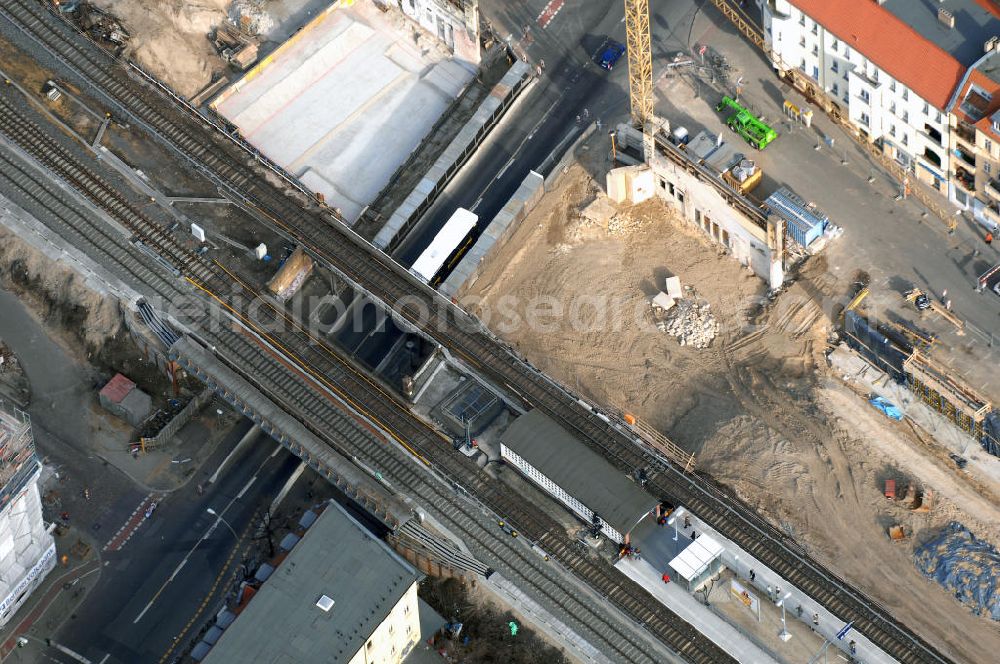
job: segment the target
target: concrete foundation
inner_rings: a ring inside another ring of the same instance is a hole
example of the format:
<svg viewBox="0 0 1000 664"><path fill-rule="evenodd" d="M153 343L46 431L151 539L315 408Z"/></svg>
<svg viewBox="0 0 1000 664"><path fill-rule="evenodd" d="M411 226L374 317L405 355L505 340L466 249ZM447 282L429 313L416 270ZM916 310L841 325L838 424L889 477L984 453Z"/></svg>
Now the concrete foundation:
<svg viewBox="0 0 1000 664"><path fill-rule="evenodd" d="M398 10L381 11L371 2L344 7L332 5L221 95L210 106L238 127L243 137L342 212L348 222L354 222L434 124L438 117L473 77L475 70L455 57L432 36L413 32L412 23Z"/></svg>

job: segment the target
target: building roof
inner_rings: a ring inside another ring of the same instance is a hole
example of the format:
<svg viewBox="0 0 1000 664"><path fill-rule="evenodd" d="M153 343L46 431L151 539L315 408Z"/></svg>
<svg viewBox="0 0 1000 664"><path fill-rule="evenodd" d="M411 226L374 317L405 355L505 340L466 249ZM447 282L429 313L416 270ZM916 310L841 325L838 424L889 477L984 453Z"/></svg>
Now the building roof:
<svg viewBox="0 0 1000 664"><path fill-rule="evenodd" d="M540 411L536 408L516 419L501 435L501 442L568 493L598 515L608 524L621 533L627 533L655 504L656 500L607 461Z"/></svg>
<svg viewBox="0 0 1000 664"><path fill-rule="evenodd" d="M976 0L946 0L940 6L953 7L956 28L948 29L941 23L940 28L949 34L943 36L929 21L937 21L937 14L926 3L909 0L887 0L882 6L872 0L852 0L848 2L832 2L828 0L790 0L791 3L853 49L861 53L883 70L939 109L944 110L966 70L983 52L983 44L989 37L1000 33L1000 19ZM972 40L973 44L957 44L963 40ZM972 56L973 45L977 53Z"/></svg>
<svg viewBox="0 0 1000 664"><path fill-rule="evenodd" d="M130 392L136 388L136 384L125 376L119 373L114 376L100 391L100 395L108 399L113 403L120 403Z"/></svg>
<svg viewBox="0 0 1000 664"><path fill-rule="evenodd" d="M994 130L992 123L994 114L1000 109L1000 52L994 51L982 57L968 73L956 98L953 112L962 120L974 126L981 131L991 134L995 139L1000 137L1000 133Z"/></svg>
<svg viewBox="0 0 1000 664"><path fill-rule="evenodd" d="M675 572L689 582L703 572L723 551L722 545L710 536L702 534L695 539L668 564Z"/></svg>
<svg viewBox="0 0 1000 664"><path fill-rule="evenodd" d="M385 544L367 531L338 505L329 505L224 633L205 659L206 664L242 664L249 662L281 664L346 663L357 653L419 577L416 571Z"/></svg>

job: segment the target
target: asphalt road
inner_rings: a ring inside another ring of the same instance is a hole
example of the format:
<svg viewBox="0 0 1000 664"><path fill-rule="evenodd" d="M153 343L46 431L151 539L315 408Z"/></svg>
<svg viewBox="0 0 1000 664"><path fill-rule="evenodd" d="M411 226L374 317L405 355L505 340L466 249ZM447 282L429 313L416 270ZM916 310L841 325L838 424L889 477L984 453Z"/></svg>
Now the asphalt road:
<svg viewBox="0 0 1000 664"><path fill-rule="evenodd" d="M593 2L568 2L543 28L538 21L549 0L528 0L484 4L481 11L499 33L534 65L546 64L542 77L529 92L512 107L466 166L462 169L393 255L405 266L411 265L459 206L473 210L480 218L477 230L482 231L507 202L531 170L547 175L565 152L593 121L601 120L601 132L629 118L627 59L623 58L611 73L600 68L593 60L607 37L625 43L624 5L620 0ZM680 51L687 51L693 23L705 0L661 3L651 6L651 38L654 72ZM577 121L586 108L588 118Z"/></svg>
<svg viewBox="0 0 1000 664"><path fill-rule="evenodd" d="M99 582L75 614L54 637L54 642L93 662L109 664L159 661L175 639L190 623L203 624L205 616L218 610L232 569L242 562L241 552L248 546L245 536L256 511L267 507L300 462L265 435L257 435L236 451L214 484L209 484L202 496L193 489L175 492L161 502L150 519L143 522L122 550L104 554L105 564ZM248 422L234 431L204 467L216 469L250 426ZM55 661L73 662L73 658L53 646L44 655ZM205 510L213 507L242 538L237 548L234 533ZM195 634L186 631L180 641L182 648Z"/></svg>

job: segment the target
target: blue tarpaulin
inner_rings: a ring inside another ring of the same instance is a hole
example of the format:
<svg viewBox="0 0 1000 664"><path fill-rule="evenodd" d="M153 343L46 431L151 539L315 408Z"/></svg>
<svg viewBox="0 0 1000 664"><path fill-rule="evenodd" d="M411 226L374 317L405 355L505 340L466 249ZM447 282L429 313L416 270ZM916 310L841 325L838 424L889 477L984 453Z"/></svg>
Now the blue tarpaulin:
<svg viewBox="0 0 1000 664"><path fill-rule="evenodd" d="M903 414L895 405L881 397L877 396L869 399L869 403L889 417L895 420L902 420Z"/></svg>
<svg viewBox="0 0 1000 664"><path fill-rule="evenodd" d="M918 568L924 575L935 580L976 613L1000 621L1000 553L988 543L975 537L971 532L957 522L951 522L943 531L915 551L915 561Z"/></svg>

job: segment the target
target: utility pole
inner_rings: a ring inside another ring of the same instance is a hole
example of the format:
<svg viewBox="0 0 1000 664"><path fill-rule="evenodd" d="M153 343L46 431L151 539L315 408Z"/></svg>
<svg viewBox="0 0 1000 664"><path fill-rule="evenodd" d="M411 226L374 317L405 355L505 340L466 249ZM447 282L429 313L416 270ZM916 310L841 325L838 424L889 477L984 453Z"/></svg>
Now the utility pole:
<svg viewBox="0 0 1000 664"><path fill-rule="evenodd" d="M631 109L631 120L634 127L643 131L645 123L653 118L653 90L648 0L625 0L625 14Z"/></svg>

